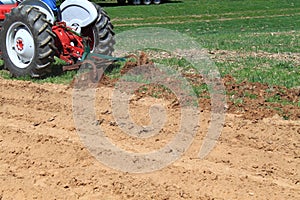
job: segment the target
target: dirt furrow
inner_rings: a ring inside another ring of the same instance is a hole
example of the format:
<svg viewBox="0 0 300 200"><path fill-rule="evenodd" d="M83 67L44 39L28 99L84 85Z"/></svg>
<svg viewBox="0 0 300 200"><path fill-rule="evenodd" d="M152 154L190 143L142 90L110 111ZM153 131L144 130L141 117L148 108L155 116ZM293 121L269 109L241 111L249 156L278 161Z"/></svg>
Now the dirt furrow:
<svg viewBox="0 0 300 200"><path fill-rule="evenodd" d="M299 121L285 121L275 117L258 120L246 120L237 115L227 114L225 126L217 145L213 150L204 160L200 160L197 156L207 129L210 118L209 111L202 111L198 132L193 143L186 153L178 160L164 169L149 173L135 174L117 171L102 164L94 158L83 144L75 129L72 110L72 90L65 85L42 84L0 79L0 199L129 199L295 199L299 198L300 185L299 134L300 128ZM118 126L112 113L111 100L112 88L99 88L96 104L97 116L98 120L104 120L97 126L103 129L116 145L125 148L139 150L147 152L165 145L177 133L180 122L177 120L180 113L179 109L166 108L168 120L164 129L158 136L144 140L128 137ZM149 121L149 108L155 104L170 105L169 101L148 97L142 97L131 101L131 115L136 123L146 125Z"/></svg>

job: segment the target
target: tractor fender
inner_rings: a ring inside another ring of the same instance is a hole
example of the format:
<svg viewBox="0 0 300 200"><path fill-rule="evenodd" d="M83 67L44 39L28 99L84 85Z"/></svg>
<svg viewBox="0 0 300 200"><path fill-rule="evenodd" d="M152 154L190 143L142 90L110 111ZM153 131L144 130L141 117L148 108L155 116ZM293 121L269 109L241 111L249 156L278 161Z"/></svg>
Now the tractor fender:
<svg viewBox="0 0 300 200"><path fill-rule="evenodd" d="M16 0L0 0L0 5L14 4L16 3Z"/></svg>
<svg viewBox="0 0 300 200"><path fill-rule="evenodd" d="M62 21L66 22L67 26L73 27L74 26L85 27L96 21L97 17L98 19L98 14L97 10L93 4L87 0L66 0L61 4L60 8L62 19Z"/></svg>
<svg viewBox="0 0 300 200"><path fill-rule="evenodd" d="M23 1L20 5L28 5L38 8L40 11L46 15L48 22L49 20L51 24L53 24L55 20L55 17L53 12L49 6L45 3L43 1L37 0L25 0L27 1Z"/></svg>

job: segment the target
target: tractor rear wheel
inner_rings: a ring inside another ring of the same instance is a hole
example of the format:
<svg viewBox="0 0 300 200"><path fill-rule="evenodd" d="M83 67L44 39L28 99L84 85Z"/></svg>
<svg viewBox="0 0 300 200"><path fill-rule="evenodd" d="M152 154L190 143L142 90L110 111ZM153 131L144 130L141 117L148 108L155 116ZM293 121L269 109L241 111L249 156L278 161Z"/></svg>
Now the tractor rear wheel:
<svg viewBox="0 0 300 200"><path fill-rule="evenodd" d="M30 75L32 77L40 77L46 75L50 70L54 57L55 52L54 41L55 36L52 31L50 23L46 19L46 15L34 7L26 5L21 5L12 9L10 13L6 15L6 19L3 23L2 29L0 35L0 39L2 43L1 47L5 66L13 76L17 77Z"/></svg>
<svg viewBox="0 0 300 200"><path fill-rule="evenodd" d="M108 15L107 14L100 6L94 3L95 8L97 9L98 15L96 22L86 27L82 28L81 33L82 36L87 36L92 40L90 45L91 49L91 51L97 53L107 55L111 55L114 50L114 46L115 42L114 37L115 34L113 30L113 26Z"/></svg>

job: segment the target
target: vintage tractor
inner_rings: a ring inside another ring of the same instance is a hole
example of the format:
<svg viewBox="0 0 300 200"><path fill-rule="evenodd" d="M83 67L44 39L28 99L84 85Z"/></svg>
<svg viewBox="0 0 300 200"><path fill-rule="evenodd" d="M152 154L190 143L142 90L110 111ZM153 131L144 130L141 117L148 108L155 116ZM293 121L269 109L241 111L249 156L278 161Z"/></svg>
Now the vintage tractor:
<svg viewBox="0 0 300 200"><path fill-rule="evenodd" d="M69 65L74 65L82 60L87 50L104 55L109 55L113 52L114 40L114 36L113 27L107 13L98 5L86 0L65 0L57 8L55 0L30 0L20 1L8 0L0 1L0 17L1 23L0 42L0 46L5 68L9 70L12 75L17 77L21 76L42 77L52 72L52 64L56 57L64 61Z"/></svg>

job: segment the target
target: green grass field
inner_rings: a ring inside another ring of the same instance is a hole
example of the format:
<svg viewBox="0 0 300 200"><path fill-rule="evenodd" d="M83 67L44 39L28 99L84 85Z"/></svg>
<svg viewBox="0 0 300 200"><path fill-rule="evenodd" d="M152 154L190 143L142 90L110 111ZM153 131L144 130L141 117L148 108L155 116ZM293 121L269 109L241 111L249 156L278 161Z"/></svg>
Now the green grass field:
<svg viewBox="0 0 300 200"><path fill-rule="evenodd" d="M267 84L284 86L290 88L300 86L300 37L300 0L294 0L206 0L170 0L161 5L137 6L117 6L116 1L99 1L99 4L103 6L110 16L115 28L117 34L127 30L143 27L161 27L181 32L186 34L194 39L203 47L211 51L222 51L226 54L223 59L218 59L218 54L216 54L216 63L222 75L231 74L239 81L245 81L262 82ZM67 72L69 73L37 81L60 83L68 83L76 72ZM3 77L8 77L7 72L0 71Z"/></svg>
<svg viewBox="0 0 300 200"><path fill-rule="evenodd" d="M107 12L109 13L115 26L116 33L140 27L161 27L178 31L188 35L195 39L201 46L210 50L223 50L230 55L230 59L225 59L216 62L222 75L230 74L240 81L245 80L283 86L290 88L295 87L300 85L300 51L300 1L294 0L273 0L269 1L259 0L185 0L181 1L170 1L164 4L158 6L154 5L146 6L124 6L120 7L110 6L106 7ZM254 53L262 53L264 56L257 57Z"/></svg>

